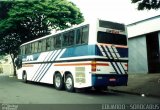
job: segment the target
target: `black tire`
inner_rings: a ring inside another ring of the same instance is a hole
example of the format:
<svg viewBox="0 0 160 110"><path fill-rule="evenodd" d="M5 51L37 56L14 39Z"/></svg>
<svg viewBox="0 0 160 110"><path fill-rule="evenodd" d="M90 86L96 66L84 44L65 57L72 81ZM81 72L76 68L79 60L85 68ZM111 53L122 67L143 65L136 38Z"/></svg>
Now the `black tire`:
<svg viewBox="0 0 160 110"><path fill-rule="evenodd" d="M66 91L70 92L74 92L75 91L74 84L73 76L71 74L67 74L66 78L65 79L65 87Z"/></svg>
<svg viewBox="0 0 160 110"><path fill-rule="evenodd" d="M23 75L22 79L24 83L25 83L29 82L27 80L27 74L25 73L23 73Z"/></svg>
<svg viewBox="0 0 160 110"><path fill-rule="evenodd" d="M53 82L54 80L54 85L57 90L62 90L64 86L63 78L62 77L60 73L56 73L58 74L55 74L54 78Z"/></svg>

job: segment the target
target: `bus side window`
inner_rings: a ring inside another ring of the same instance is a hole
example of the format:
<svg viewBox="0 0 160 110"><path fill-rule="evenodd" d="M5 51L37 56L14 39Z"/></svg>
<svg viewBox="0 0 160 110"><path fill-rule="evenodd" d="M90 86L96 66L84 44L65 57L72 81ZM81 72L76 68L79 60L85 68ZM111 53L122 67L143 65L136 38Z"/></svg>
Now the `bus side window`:
<svg viewBox="0 0 160 110"><path fill-rule="evenodd" d="M38 51L36 52L41 52L42 48L42 41L38 41Z"/></svg>
<svg viewBox="0 0 160 110"><path fill-rule="evenodd" d="M27 52L27 46L26 45L24 46L25 50L24 48L25 52L24 52L26 56Z"/></svg>
<svg viewBox="0 0 160 110"><path fill-rule="evenodd" d="M68 46L68 39L69 41L68 37L69 39L68 35L69 36L68 32L66 33L64 33L62 37L62 47L64 47Z"/></svg>
<svg viewBox="0 0 160 110"><path fill-rule="evenodd" d="M81 44L81 33L80 29L77 29L76 34L76 44Z"/></svg>
<svg viewBox="0 0 160 110"><path fill-rule="evenodd" d="M56 35L54 38L54 46L56 49L61 48L61 35Z"/></svg>
<svg viewBox="0 0 160 110"><path fill-rule="evenodd" d="M28 54L30 54L30 44L28 44L25 46L26 50L25 53Z"/></svg>
<svg viewBox="0 0 160 110"><path fill-rule="evenodd" d="M74 37L75 39L74 34L74 30L67 32L63 34L63 40L62 45L63 47L70 46L74 45Z"/></svg>
<svg viewBox="0 0 160 110"><path fill-rule="evenodd" d="M69 36L68 40L69 38L68 42L69 40L68 44L69 46L74 45L74 41L75 37L74 38L75 33L74 35L75 31L73 31L75 30L69 32Z"/></svg>
<svg viewBox="0 0 160 110"><path fill-rule="evenodd" d="M50 47L51 49L49 50L53 50L54 48L54 37L51 37L50 40Z"/></svg>
<svg viewBox="0 0 160 110"><path fill-rule="evenodd" d="M87 43L88 42L88 38L89 28L90 27L87 26L83 27L79 29L77 29L76 34L76 44L80 44Z"/></svg>
<svg viewBox="0 0 160 110"><path fill-rule="evenodd" d="M43 39L41 44L41 48L42 50L40 51L44 51L42 52L46 51L46 39Z"/></svg>
<svg viewBox="0 0 160 110"><path fill-rule="evenodd" d="M28 44L28 54L31 54L31 44Z"/></svg>
<svg viewBox="0 0 160 110"><path fill-rule="evenodd" d="M32 48L31 53L34 53L35 51L34 52L35 48L35 43L30 44L32 45Z"/></svg>
<svg viewBox="0 0 160 110"><path fill-rule="evenodd" d="M25 54L27 54L28 48L27 50L27 45L25 45Z"/></svg>
<svg viewBox="0 0 160 110"><path fill-rule="evenodd" d="M47 38L46 41L46 49L47 51L51 50L51 38Z"/></svg>
<svg viewBox="0 0 160 110"><path fill-rule="evenodd" d="M20 47L20 54L23 55L23 47Z"/></svg>
<svg viewBox="0 0 160 110"><path fill-rule="evenodd" d="M25 46L22 46L21 49L21 55L25 55Z"/></svg>
<svg viewBox="0 0 160 110"><path fill-rule="evenodd" d="M37 53L38 51L38 42L35 42L35 47L34 52Z"/></svg>
<svg viewBox="0 0 160 110"><path fill-rule="evenodd" d="M82 43L87 43L88 41L88 35L89 31L88 26L86 26L82 28Z"/></svg>

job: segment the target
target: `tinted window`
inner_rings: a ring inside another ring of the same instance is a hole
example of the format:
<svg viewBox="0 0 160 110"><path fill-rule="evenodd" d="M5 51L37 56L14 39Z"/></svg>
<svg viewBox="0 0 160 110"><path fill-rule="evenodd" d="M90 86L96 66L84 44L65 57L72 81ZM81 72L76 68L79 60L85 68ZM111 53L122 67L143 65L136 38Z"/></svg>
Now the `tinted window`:
<svg viewBox="0 0 160 110"><path fill-rule="evenodd" d="M61 48L61 35L56 35L54 38L54 47L57 48Z"/></svg>
<svg viewBox="0 0 160 110"><path fill-rule="evenodd" d="M126 35L116 34L104 32L98 32L98 36L97 39L98 43L105 43L109 44L122 45L127 45L127 39Z"/></svg>
<svg viewBox="0 0 160 110"><path fill-rule="evenodd" d="M42 50L42 51L46 51L46 39L43 39L42 42L42 46L41 44L42 48L41 46Z"/></svg>
<svg viewBox="0 0 160 110"><path fill-rule="evenodd" d="M88 35L89 29L88 31L88 26L84 27L82 29L82 43L87 43L88 41Z"/></svg>
<svg viewBox="0 0 160 110"><path fill-rule="evenodd" d="M74 31L70 31L63 34L63 40L62 45L63 47L70 46L74 45L74 37L75 39L74 35Z"/></svg>
<svg viewBox="0 0 160 110"><path fill-rule="evenodd" d="M90 27L87 26L83 27L79 29L77 29L76 34L76 44L80 44L87 43L88 42L88 38L89 28Z"/></svg>
<svg viewBox="0 0 160 110"><path fill-rule="evenodd" d="M35 42L35 47L34 51L35 53L38 52L38 42Z"/></svg>
<svg viewBox="0 0 160 110"><path fill-rule="evenodd" d="M51 42L52 41L51 38L47 38L46 41L46 49L47 51L51 50L51 45L52 47Z"/></svg>
<svg viewBox="0 0 160 110"><path fill-rule="evenodd" d="M27 44L25 47L25 52L26 54L30 54L31 52L31 44Z"/></svg>
<svg viewBox="0 0 160 110"><path fill-rule="evenodd" d="M99 22L99 26L102 27L111 29L109 28L113 29L122 30L124 31L125 29L125 25L123 24L121 24L113 22L100 20Z"/></svg>
<svg viewBox="0 0 160 110"><path fill-rule="evenodd" d="M31 52L34 53L35 51L35 43L32 43L31 45L32 47Z"/></svg>
<svg viewBox="0 0 160 110"><path fill-rule="evenodd" d="M54 49L54 37L51 37L50 40L51 47L49 48Z"/></svg>
<svg viewBox="0 0 160 110"><path fill-rule="evenodd" d="M25 46L22 46L21 49L21 54L24 55L25 53Z"/></svg>
<svg viewBox="0 0 160 110"><path fill-rule="evenodd" d="M36 52L41 52L42 48L42 41L38 41L38 51Z"/></svg>

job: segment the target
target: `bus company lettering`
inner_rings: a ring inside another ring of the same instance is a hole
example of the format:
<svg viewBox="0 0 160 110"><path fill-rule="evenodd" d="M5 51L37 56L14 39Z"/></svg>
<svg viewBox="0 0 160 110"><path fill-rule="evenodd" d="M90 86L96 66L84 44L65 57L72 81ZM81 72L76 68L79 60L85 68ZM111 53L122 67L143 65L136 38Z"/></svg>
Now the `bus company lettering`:
<svg viewBox="0 0 160 110"><path fill-rule="evenodd" d="M28 55L27 57L22 59L22 61L33 61L34 60L33 55Z"/></svg>
<svg viewBox="0 0 160 110"><path fill-rule="evenodd" d="M26 61L33 61L34 57L33 59L33 55L29 55L28 57L27 55Z"/></svg>

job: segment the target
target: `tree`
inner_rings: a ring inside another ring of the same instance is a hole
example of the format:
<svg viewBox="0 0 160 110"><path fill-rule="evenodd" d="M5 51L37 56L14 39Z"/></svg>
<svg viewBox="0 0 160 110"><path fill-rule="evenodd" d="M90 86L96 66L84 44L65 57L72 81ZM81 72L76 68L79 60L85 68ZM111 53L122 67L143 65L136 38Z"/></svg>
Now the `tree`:
<svg viewBox="0 0 160 110"><path fill-rule="evenodd" d="M138 10L142 10L146 9L150 10L151 9L155 9L156 10L160 8L160 0L131 0L133 4L134 3L138 3Z"/></svg>
<svg viewBox="0 0 160 110"><path fill-rule="evenodd" d="M21 44L40 37L50 34L50 33L52 29L61 30L80 23L84 21L82 14L79 9L73 3L69 2L66 0L42 0L36 1L38 0L33 0L31 1L1 1L0 4L0 10L4 10L4 12L0 13L0 40L1 38L0 45L0 52L2 53L6 53L10 54L12 59L13 65L15 68L14 60L16 57L18 53L18 48Z"/></svg>
<svg viewBox="0 0 160 110"><path fill-rule="evenodd" d="M54 29L59 30L67 28L73 25L78 24L84 21L82 14L81 14L79 9L72 3L65 0L44 0L40 2L38 1L19 1L15 3L14 4L13 8L9 11L9 20L17 30L16 30L20 35L21 36L23 41L21 42L26 42L32 40L41 36L47 35L51 32L49 31L54 28Z"/></svg>
<svg viewBox="0 0 160 110"><path fill-rule="evenodd" d="M19 50L18 48L19 48L20 43L20 39L19 35L15 34L17 33L12 33L9 35L8 33L7 37L6 35L4 39L0 41L1 45L0 44L0 49L1 55L3 55L7 53L8 54L11 56L13 66L14 70L14 75L16 75L16 68L15 70L16 66L14 60L18 54Z"/></svg>

